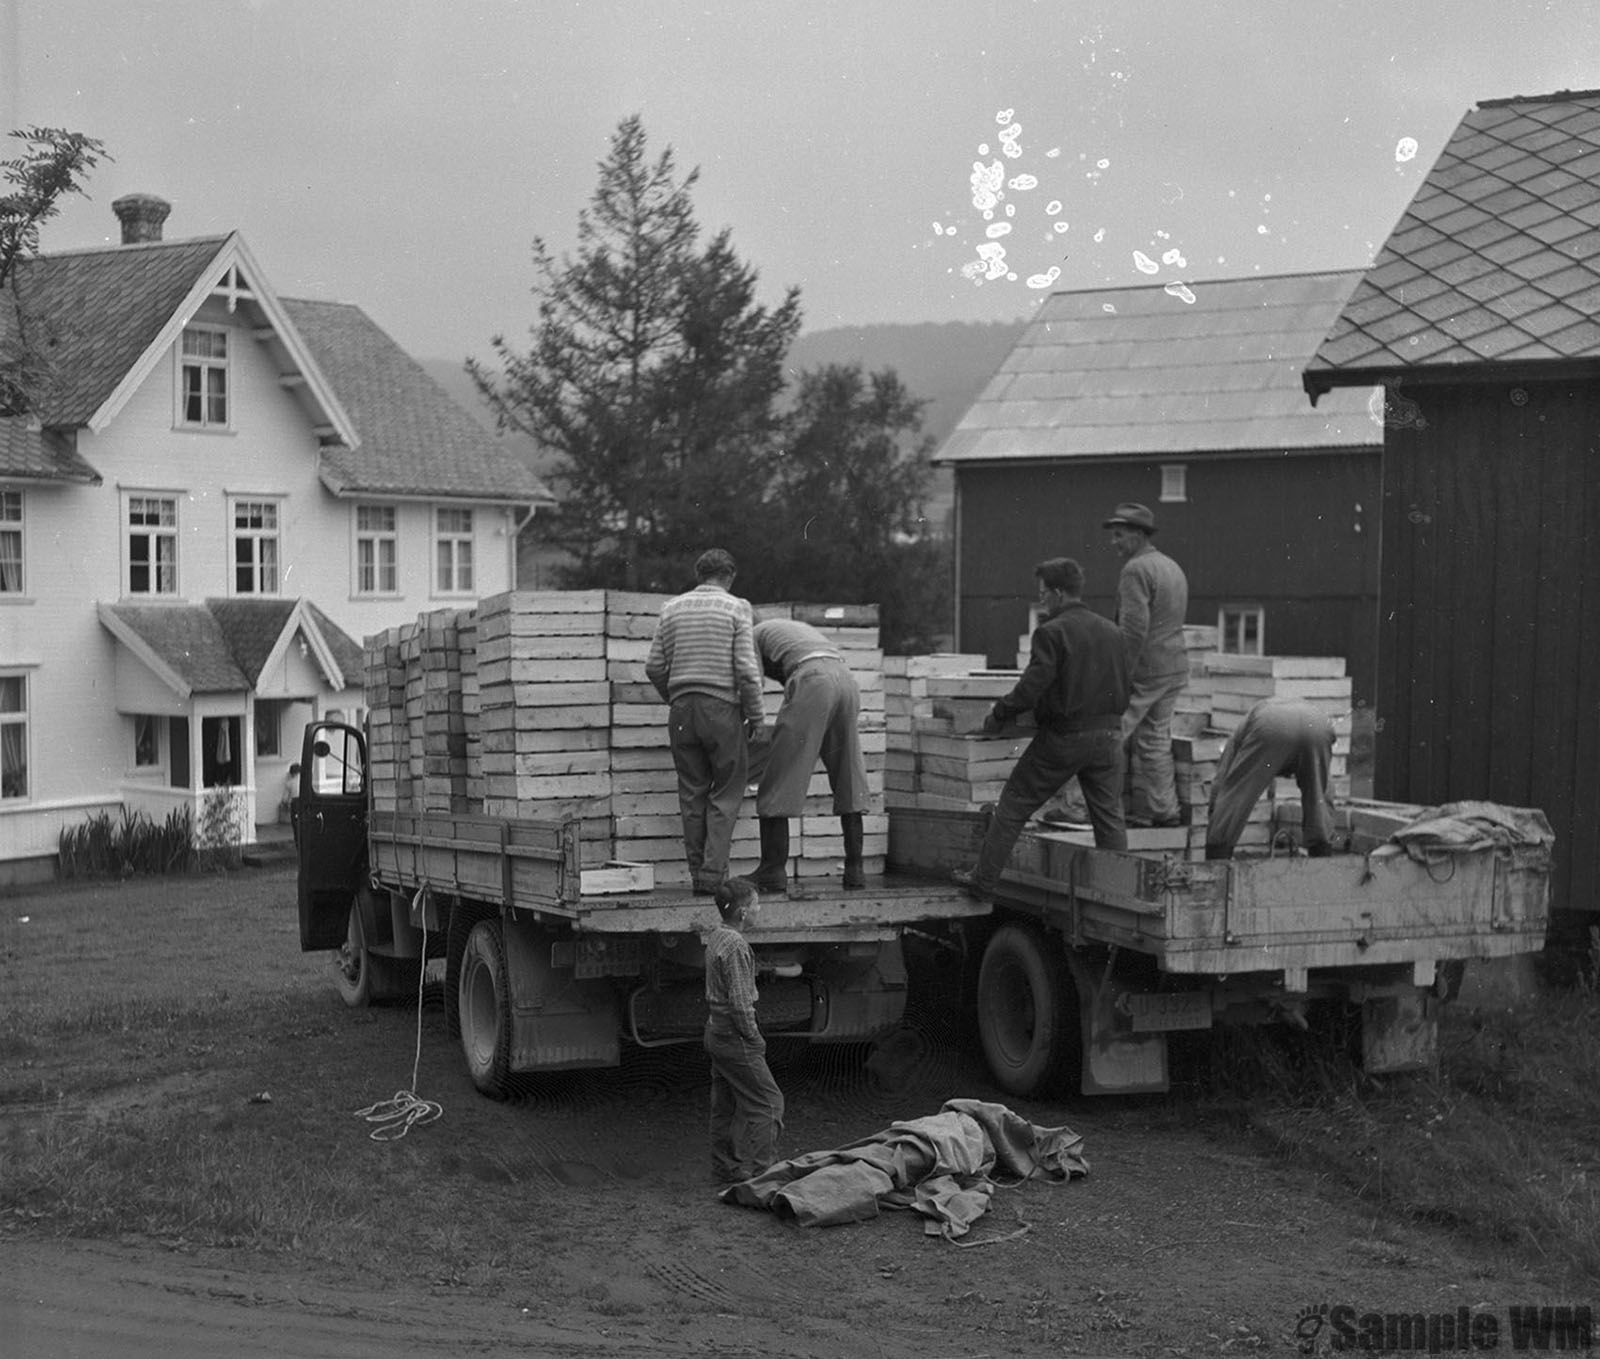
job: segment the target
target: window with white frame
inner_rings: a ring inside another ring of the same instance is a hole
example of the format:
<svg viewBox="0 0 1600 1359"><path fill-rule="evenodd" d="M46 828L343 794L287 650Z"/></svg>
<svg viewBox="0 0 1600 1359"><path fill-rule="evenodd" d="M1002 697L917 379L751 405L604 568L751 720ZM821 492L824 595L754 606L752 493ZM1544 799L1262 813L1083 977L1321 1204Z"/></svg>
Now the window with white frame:
<svg viewBox="0 0 1600 1359"><path fill-rule="evenodd" d="M0 801L22 800L30 797L29 766L28 686L26 675L18 673L0 674Z"/></svg>
<svg viewBox="0 0 1600 1359"><path fill-rule="evenodd" d="M1163 503L1182 502L1187 501L1186 478L1186 464L1162 464L1161 469L1161 485L1159 501Z"/></svg>
<svg viewBox="0 0 1600 1359"><path fill-rule="evenodd" d="M233 501L232 523L235 594L277 594L279 587L279 506L274 500L240 500Z"/></svg>
<svg viewBox="0 0 1600 1359"><path fill-rule="evenodd" d="M190 326L182 333L178 401L179 425L190 428L227 429L229 424L229 364L228 331L221 328Z"/></svg>
<svg viewBox="0 0 1600 1359"><path fill-rule="evenodd" d="M131 494L126 499L126 545L127 567L126 590L129 595L175 595L178 589L177 574L177 502L174 496Z"/></svg>
<svg viewBox="0 0 1600 1359"><path fill-rule="evenodd" d="M436 563L435 592L441 594L470 593L474 588L473 561L473 511L469 509L439 508L436 513L435 552Z"/></svg>
<svg viewBox="0 0 1600 1359"><path fill-rule="evenodd" d="M257 699L254 706L254 741L256 757L273 757L281 754L281 726L282 704L276 700Z"/></svg>
<svg viewBox="0 0 1600 1359"><path fill-rule="evenodd" d="M164 721L157 716L150 714L135 714L133 718L134 734L134 763L137 769L157 767L161 764L161 750L160 731Z"/></svg>
<svg viewBox="0 0 1600 1359"><path fill-rule="evenodd" d="M398 548L397 513L393 505L364 504L355 506L356 522L356 595L392 595L398 592L397 567Z"/></svg>
<svg viewBox="0 0 1600 1359"><path fill-rule="evenodd" d="M0 594L22 594L25 586L23 547L23 496L20 490L0 489Z"/></svg>
<svg viewBox="0 0 1600 1359"><path fill-rule="evenodd" d="M1247 655L1264 655L1264 609L1258 606L1238 606L1224 605L1219 611L1218 620L1220 652Z"/></svg>

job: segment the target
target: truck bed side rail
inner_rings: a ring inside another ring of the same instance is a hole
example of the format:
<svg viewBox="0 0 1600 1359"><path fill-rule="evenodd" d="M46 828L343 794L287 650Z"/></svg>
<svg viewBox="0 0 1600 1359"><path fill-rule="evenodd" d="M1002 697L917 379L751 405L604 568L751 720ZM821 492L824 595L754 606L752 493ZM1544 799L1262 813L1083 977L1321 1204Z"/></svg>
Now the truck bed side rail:
<svg viewBox="0 0 1600 1359"><path fill-rule="evenodd" d="M408 891L423 883L483 902L573 915L580 895L579 823L568 821L507 820L476 815L431 812L422 814L374 810L369 817L369 868L375 877L395 890Z"/></svg>

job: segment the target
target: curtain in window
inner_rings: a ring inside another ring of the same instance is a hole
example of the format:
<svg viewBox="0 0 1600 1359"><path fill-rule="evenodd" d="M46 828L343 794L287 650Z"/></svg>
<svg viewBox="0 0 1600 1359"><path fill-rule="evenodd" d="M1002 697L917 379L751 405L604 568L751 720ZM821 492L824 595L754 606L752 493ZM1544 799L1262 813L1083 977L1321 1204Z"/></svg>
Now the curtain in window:
<svg viewBox="0 0 1600 1359"><path fill-rule="evenodd" d="M0 727L0 797L25 797L28 793L25 736L25 728L19 723L9 723Z"/></svg>

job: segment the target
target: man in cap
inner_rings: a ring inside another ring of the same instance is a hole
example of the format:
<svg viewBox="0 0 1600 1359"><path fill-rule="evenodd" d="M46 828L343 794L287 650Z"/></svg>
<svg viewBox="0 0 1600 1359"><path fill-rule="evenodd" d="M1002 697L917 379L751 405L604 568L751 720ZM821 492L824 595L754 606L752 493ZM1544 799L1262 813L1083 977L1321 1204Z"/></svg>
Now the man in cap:
<svg viewBox="0 0 1600 1359"><path fill-rule="evenodd" d="M765 674L785 684L785 692L759 776L757 800L762 858L753 880L762 893L786 893L789 850L789 818L801 816L807 788L819 756L826 771L844 841L844 888L851 891L864 889L864 814L870 806L867 772L858 734L859 688L837 648L821 631L800 620L774 617L754 625L755 646Z"/></svg>
<svg viewBox="0 0 1600 1359"><path fill-rule="evenodd" d="M1129 816L1132 823L1172 827L1180 823L1171 746L1171 722L1177 699L1187 682L1188 662L1183 630L1188 601L1187 579L1179 565L1150 542L1157 528L1151 510L1141 503L1123 502L1102 523L1110 532L1111 546L1123 560L1119 581L1117 619L1123 634L1132 691L1121 729L1129 760Z"/></svg>
<svg viewBox="0 0 1600 1359"><path fill-rule="evenodd" d="M1296 778L1302 800L1302 842L1308 854L1315 857L1330 855L1329 772L1335 733L1329 715L1303 699L1271 697L1254 704L1226 744L1213 781L1206 837L1206 859L1229 859L1258 798L1275 777Z"/></svg>
<svg viewBox="0 0 1600 1359"><path fill-rule="evenodd" d="M725 877L732 836L746 786L749 744L765 740L762 680L754 645L752 606L729 592L735 575L735 562L727 551L716 547L701 554L695 565L697 588L665 602L646 662L646 676L669 705L669 744L676 769L686 857L695 893L710 896Z"/></svg>
<svg viewBox="0 0 1600 1359"><path fill-rule="evenodd" d="M1128 702L1129 688L1123 642L1116 624L1090 610L1081 598L1084 575L1079 563L1069 558L1055 558L1037 564L1038 600L1045 618L1031 636L1029 664L1011 691L996 702L982 729L993 735L1020 712L1032 710L1038 730L1010 772L986 831L974 869L956 870L952 878L978 899L989 900L1025 823L1067 780L1077 776L1093 826L1097 847L1127 849L1122 803L1121 719Z"/></svg>

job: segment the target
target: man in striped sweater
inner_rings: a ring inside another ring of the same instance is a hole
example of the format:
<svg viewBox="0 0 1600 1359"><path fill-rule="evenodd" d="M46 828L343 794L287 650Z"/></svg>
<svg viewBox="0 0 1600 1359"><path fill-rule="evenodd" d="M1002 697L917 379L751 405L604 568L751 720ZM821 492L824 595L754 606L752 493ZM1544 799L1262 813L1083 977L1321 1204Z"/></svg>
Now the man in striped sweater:
<svg viewBox="0 0 1600 1359"><path fill-rule="evenodd" d="M646 676L669 705L669 743L676 769L686 857L695 894L711 896L726 875L732 835L746 786L749 744L766 741L761 671L754 646L750 603L730 594L736 566L730 553L716 547L701 554L695 565L697 588L665 602L646 664Z"/></svg>

